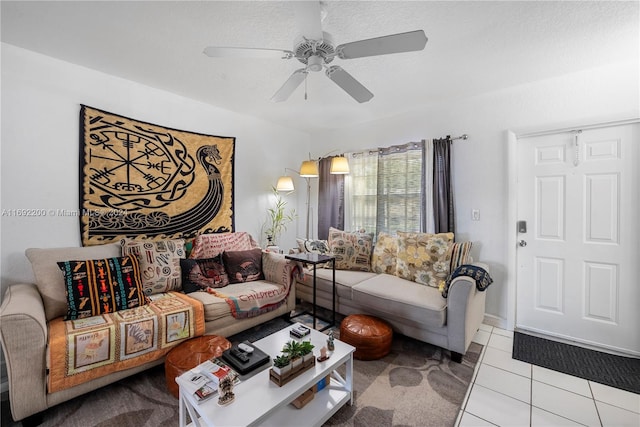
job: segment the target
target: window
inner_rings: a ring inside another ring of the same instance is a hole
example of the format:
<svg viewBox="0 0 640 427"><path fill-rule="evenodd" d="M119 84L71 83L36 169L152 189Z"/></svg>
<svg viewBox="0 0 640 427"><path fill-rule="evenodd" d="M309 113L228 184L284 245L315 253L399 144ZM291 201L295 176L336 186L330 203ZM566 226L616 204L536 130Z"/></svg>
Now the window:
<svg viewBox="0 0 640 427"><path fill-rule="evenodd" d="M364 229L377 235L381 231L393 234L399 231L427 231L428 218L432 218L431 205L431 180L424 179L431 174L432 168L430 164L427 148L431 148L429 143L422 141L418 143L411 143L368 151L348 154L351 173L345 179L345 228L352 230Z"/></svg>

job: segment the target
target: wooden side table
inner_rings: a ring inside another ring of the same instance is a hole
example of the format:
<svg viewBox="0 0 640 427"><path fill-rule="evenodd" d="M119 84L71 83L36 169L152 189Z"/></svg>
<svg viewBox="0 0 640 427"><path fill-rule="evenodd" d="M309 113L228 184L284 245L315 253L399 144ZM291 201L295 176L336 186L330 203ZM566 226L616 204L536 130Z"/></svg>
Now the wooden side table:
<svg viewBox="0 0 640 427"><path fill-rule="evenodd" d="M319 254L317 253L306 252L302 253L285 255L285 258L288 259L306 264L310 264L313 265L313 328L316 329L316 288L317 280L316 269L318 264L323 264L327 262L332 262L332 317L331 324L321 329L324 330L332 326L335 326L335 301L336 297L335 276L335 256Z"/></svg>

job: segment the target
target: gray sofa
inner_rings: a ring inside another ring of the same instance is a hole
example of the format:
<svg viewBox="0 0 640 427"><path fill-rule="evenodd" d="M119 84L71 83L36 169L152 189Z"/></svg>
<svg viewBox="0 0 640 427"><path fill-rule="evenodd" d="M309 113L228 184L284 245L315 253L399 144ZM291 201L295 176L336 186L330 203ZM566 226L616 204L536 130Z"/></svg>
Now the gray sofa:
<svg viewBox="0 0 640 427"><path fill-rule="evenodd" d="M477 290L475 280L467 276L457 277L451 282L448 298L443 298L439 289L418 284L393 275L368 272L344 270L336 270L336 312L345 315L360 313L373 315L389 322L395 331L410 337L439 346L452 352L452 359L459 362L469 346L484 317L485 307L485 293ZM317 268L316 297L317 305L328 309L332 309L332 270L328 268ZM304 278L298 279L296 285L296 296L304 301L313 302L313 271L310 267L305 272ZM480 262L475 264L488 271L488 267Z"/></svg>
<svg viewBox="0 0 640 427"><path fill-rule="evenodd" d="M28 249L26 253L33 266L36 284L16 284L7 288L0 311L0 339L6 361L11 411L14 420L21 420L68 400L164 362L164 357L134 368L110 374L64 390L53 393L47 393L47 361L48 323L61 304L65 304L65 295L61 272L55 262L76 259L97 259L121 256L121 247L117 243L98 246L80 248ZM290 290L285 303L276 309L256 317L241 319L234 318L226 301L205 292L196 292L188 295L203 302L206 329L205 334L229 336L279 316L289 314L295 307L295 286L289 282ZM255 282L255 287L285 285L284 281L291 280L291 269L295 266L282 255L271 253L263 253L263 269L266 262L270 264L269 272L265 270L266 280Z"/></svg>

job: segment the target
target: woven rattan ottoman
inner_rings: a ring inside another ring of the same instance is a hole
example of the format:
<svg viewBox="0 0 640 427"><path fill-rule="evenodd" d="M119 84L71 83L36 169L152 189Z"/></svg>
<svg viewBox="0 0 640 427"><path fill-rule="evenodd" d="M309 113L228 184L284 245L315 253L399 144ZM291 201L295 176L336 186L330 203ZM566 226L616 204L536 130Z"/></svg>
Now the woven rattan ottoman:
<svg viewBox="0 0 640 427"><path fill-rule="evenodd" d="M373 316L361 314L354 314L346 317L342 322L340 328L340 340L356 347L354 354L354 358L361 360L373 360L381 358L388 354L390 350L393 336L393 332L391 326L386 322Z"/></svg>

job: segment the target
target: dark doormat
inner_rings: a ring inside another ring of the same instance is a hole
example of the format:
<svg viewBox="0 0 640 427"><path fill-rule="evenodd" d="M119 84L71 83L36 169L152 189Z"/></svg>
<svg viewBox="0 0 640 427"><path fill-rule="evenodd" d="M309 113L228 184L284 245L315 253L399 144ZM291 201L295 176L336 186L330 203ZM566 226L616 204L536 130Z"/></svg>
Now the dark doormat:
<svg viewBox="0 0 640 427"><path fill-rule="evenodd" d="M615 355L542 338L515 331L514 335L513 352L513 358L518 360L617 388L635 393L640 395L640 359Z"/></svg>

